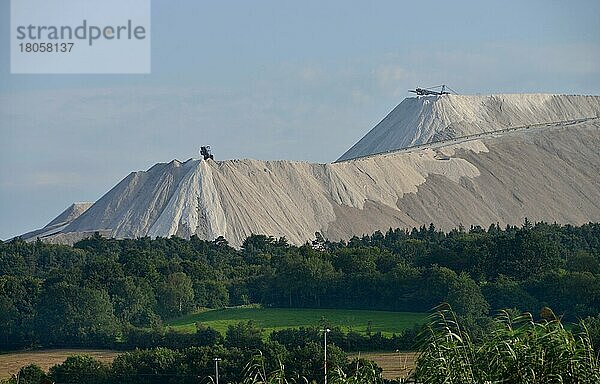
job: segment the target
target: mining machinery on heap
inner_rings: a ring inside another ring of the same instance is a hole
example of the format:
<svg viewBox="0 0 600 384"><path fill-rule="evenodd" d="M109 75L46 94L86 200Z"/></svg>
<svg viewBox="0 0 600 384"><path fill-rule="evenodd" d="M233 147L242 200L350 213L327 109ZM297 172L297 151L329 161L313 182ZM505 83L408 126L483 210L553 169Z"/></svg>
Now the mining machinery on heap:
<svg viewBox="0 0 600 384"><path fill-rule="evenodd" d="M213 154L211 152L211 147L207 145L208 146L202 146L200 150L200 155L202 156L203 160L207 160L210 159L214 160Z"/></svg>
<svg viewBox="0 0 600 384"><path fill-rule="evenodd" d="M427 88L417 88L414 90L410 90L408 91L417 94L417 96L435 95L442 96L440 95L454 94L458 94L457 92L453 90L449 87L445 85L440 85L436 86Z"/></svg>

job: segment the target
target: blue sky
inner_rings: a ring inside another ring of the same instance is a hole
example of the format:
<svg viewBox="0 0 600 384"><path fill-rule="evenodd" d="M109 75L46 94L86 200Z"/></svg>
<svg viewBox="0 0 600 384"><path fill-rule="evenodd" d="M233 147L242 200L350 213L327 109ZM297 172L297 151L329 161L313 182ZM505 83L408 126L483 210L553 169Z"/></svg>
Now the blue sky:
<svg viewBox="0 0 600 384"><path fill-rule="evenodd" d="M600 94L600 2L596 1L301 1L178 1L156 0L152 1L152 75L10 75L8 48L9 22L9 0L0 0L0 57L0 239L43 226L73 201L95 201L131 171L147 169L157 162L196 157L200 144L211 144L217 159L237 158L286 159L327 162L335 159L407 96L409 88L445 83L461 93L507 93L532 92Z"/></svg>

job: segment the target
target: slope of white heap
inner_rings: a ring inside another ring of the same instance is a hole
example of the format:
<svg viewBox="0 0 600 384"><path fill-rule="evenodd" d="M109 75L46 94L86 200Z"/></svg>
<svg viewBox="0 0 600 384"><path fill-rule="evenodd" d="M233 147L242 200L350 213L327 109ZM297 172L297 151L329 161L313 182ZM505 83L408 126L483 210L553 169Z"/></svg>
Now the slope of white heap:
<svg viewBox="0 0 600 384"><path fill-rule="evenodd" d="M239 246L251 233L286 237L291 243L301 244L314 238L317 231L334 241L393 227L410 228L431 223L443 229L474 225L488 226L493 223L517 225L527 216L529 220L577 224L600 220L600 121L600 96L499 95L495 96L453 96L413 98L406 100L354 147L362 157L389 147L389 142L396 140L395 146L436 140L441 137L461 136L502 129L507 126L530 125L548 122L545 126L492 133L474 138L448 141L410 150L328 164L287 161L234 160L218 161L191 160L157 164L148 170L131 173L86 211L71 221L47 241L70 242L96 231L119 238L147 236L197 236L208 241L223 235L232 245Z"/></svg>
<svg viewBox="0 0 600 384"><path fill-rule="evenodd" d="M510 127L594 117L600 108L600 98L593 96L538 94L502 94L500 95L457 95L427 96L406 98L366 135L339 158L338 161L405 148L412 146L481 133L501 130Z"/></svg>
<svg viewBox="0 0 600 384"><path fill-rule="evenodd" d="M221 235L238 244L251 233L266 233L276 236L284 236L294 243L304 243L307 233L312 235L326 223L336 220L334 205L362 209L367 201L376 201L392 209L404 194L417 192L417 186L424 183L429 174L437 173L457 182L463 177L473 178L479 174L477 168L464 159L454 158L444 161L437 160L435 150L421 154L413 154L399 157L391 161L385 158L375 158L355 163L323 164L283 161L235 160L221 162L190 160L177 167L178 178L175 169L164 165L156 166L146 172L132 174L100 200L80 219L69 226L66 230L88 232L94 229L112 229L112 235L117 237L158 236L172 236L190 237L193 233L202 238L213 239ZM171 189L172 193L159 193Z"/></svg>
<svg viewBox="0 0 600 384"><path fill-rule="evenodd" d="M74 220L82 214L94 204L91 202L76 202L72 204L43 228L22 235L21 237L25 239L30 239L43 238L54 235L61 232L65 228Z"/></svg>

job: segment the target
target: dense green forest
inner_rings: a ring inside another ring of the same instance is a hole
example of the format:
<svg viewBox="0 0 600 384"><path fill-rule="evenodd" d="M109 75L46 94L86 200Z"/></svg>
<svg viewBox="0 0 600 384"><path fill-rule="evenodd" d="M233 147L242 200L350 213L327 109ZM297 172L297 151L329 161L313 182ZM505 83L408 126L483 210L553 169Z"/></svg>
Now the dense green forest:
<svg viewBox="0 0 600 384"><path fill-rule="evenodd" d="M533 225L527 221L520 227L459 228L446 233L438 230L432 225L409 231L398 229L353 238L346 242L329 242L317 233L312 244L294 246L281 239L257 235L247 238L240 249L232 248L223 237L210 241L175 238L116 240L94 236L76 243L73 247L15 240L0 244L0 350L32 347L93 346L114 346L119 343L130 348L148 339L150 331L158 341L153 346L164 344L169 337L162 328L162 321L188 313L200 307L215 308L253 303L278 307L346 308L425 312L443 302L449 303L461 319L475 327L484 327L489 315L500 309L516 309L538 315L543 307L550 307L567 322L588 317L591 325L600 313L600 224L593 223L577 226L538 223ZM198 334L180 337L196 338L183 344L212 345L218 337L213 330L200 328Z"/></svg>

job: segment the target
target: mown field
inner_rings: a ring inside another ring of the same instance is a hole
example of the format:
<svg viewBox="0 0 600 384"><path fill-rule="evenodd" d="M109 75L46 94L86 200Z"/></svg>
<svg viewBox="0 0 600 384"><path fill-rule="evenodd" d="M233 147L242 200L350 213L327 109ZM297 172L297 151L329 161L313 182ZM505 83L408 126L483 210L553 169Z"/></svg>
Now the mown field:
<svg viewBox="0 0 600 384"><path fill-rule="evenodd" d="M353 353L349 355L350 357L363 358L373 361L383 370L382 373L384 378L388 379L405 378L414 370L417 357L417 352L367 352L365 353Z"/></svg>
<svg viewBox="0 0 600 384"><path fill-rule="evenodd" d="M167 325L178 331L185 332L195 332L197 321L222 333L226 332L228 326L241 322L252 320L268 334L273 331L288 328L311 327L321 326L325 323L330 327L339 327L346 332L350 330L361 333L365 333L369 330L374 333L379 332L387 336L400 333L404 330L425 321L427 314L423 313L395 312L359 310L329 309L301 309L243 307L201 311L167 322Z"/></svg>
<svg viewBox="0 0 600 384"><path fill-rule="evenodd" d="M8 378L18 372L21 367L31 364L36 364L46 371L52 366L62 363L68 357L75 354L82 354L89 355L105 363L110 363L119 352L107 350L85 349L56 349L54 350L44 350L32 351L16 352L0 354L0 379Z"/></svg>

